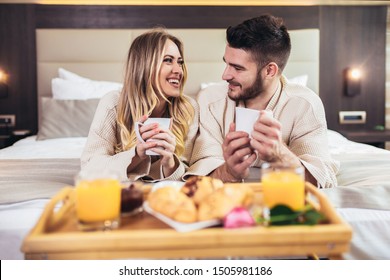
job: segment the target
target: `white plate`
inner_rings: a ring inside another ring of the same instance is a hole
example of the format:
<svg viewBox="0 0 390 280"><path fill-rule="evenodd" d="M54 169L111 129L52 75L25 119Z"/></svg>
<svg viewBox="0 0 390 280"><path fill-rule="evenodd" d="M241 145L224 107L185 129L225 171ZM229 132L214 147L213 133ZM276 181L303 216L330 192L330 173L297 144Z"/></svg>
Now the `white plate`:
<svg viewBox="0 0 390 280"><path fill-rule="evenodd" d="M186 182L178 181L170 181L166 180L168 181L161 181L157 183L154 183L152 188L151 191L152 192L160 188L167 186L171 186L175 188L180 189L185 183Z"/></svg>
<svg viewBox="0 0 390 280"><path fill-rule="evenodd" d="M160 213L153 210L149 205L146 200L143 205L144 210L148 213L154 216L179 232L188 232L205 228L215 226L221 224L221 220L217 219L210 220L192 223L184 223L178 222ZM181 188L185 182L175 181L162 181L153 185L151 192L155 191L156 189L161 188L167 186L171 186L175 188Z"/></svg>

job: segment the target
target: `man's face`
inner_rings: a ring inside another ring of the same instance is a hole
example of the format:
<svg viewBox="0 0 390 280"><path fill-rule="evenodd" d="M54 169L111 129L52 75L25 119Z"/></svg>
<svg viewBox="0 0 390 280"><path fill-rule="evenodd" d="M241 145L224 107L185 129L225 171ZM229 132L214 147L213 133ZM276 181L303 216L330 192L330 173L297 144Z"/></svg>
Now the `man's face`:
<svg viewBox="0 0 390 280"><path fill-rule="evenodd" d="M232 48L227 45L225 49L224 59L226 66L224 71L222 77L225 80L229 83L228 94L229 98L235 101L242 100L246 100L251 99L259 95L263 90L263 82L262 78L258 72L258 68L256 63L252 58L251 54L241 49Z"/></svg>

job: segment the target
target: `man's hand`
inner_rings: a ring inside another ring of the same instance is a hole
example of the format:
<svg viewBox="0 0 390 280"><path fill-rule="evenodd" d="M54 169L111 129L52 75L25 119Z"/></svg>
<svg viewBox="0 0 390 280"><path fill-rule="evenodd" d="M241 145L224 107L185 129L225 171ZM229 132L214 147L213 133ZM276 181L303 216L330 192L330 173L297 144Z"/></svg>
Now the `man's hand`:
<svg viewBox="0 0 390 280"><path fill-rule="evenodd" d="M229 128L229 132L226 136L222 145L223 153L225 164L222 170L221 179L224 181L237 181L247 177L249 173L249 168L256 159L256 155L250 145L250 139L247 133L240 131L235 131L235 124L231 123Z"/></svg>
<svg viewBox="0 0 390 280"><path fill-rule="evenodd" d="M254 125L254 130L252 133L252 139L250 143L253 148L257 151L259 158L265 161L271 162L281 160L281 153L285 146L282 140L281 125L279 121L275 119L264 111L261 111L260 116Z"/></svg>
<svg viewBox="0 0 390 280"><path fill-rule="evenodd" d="M275 119L264 111L261 111L259 119L255 123L254 127L254 131L252 133L252 139L250 143L253 149L258 153L258 157L263 161L272 162L278 161L290 164L290 165L301 166L302 164L300 160L284 143L282 139L281 124L278 120ZM311 183L315 181L314 177L306 170L304 171L308 174L307 177Z"/></svg>

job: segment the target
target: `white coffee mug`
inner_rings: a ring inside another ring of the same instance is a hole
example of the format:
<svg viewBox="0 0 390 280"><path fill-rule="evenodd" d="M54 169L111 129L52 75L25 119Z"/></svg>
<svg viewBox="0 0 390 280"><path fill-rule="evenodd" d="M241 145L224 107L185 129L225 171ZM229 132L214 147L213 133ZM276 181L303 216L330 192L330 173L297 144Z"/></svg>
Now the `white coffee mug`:
<svg viewBox="0 0 390 280"><path fill-rule="evenodd" d="M249 134L249 137L251 137L251 133L253 132L254 124L259 117L261 111L257 110L240 107L236 107L235 110L235 115L236 131L243 131ZM272 116L272 111L268 110L264 110L265 112L271 116Z"/></svg>
<svg viewBox="0 0 390 280"><path fill-rule="evenodd" d="M254 124L258 118L260 114L260 111L246 108L238 107L236 107L235 115L236 131L243 131L249 134L249 137L251 137L251 132L252 134Z"/></svg>
<svg viewBox="0 0 390 280"><path fill-rule="evenodd" d="M144 143L145 142L143 138L141 136L139 131L139 127L143 125L155 123L158 123L160 128L166 130L167 130L170 128L171 122L171 118L148 118L144 123L138 122L135 123L135 132L138 139L140 141ZM155 155L159 156L160 155L150 150L146 150L146 155ZM148 141L153 141L152 139Z"/></svg>

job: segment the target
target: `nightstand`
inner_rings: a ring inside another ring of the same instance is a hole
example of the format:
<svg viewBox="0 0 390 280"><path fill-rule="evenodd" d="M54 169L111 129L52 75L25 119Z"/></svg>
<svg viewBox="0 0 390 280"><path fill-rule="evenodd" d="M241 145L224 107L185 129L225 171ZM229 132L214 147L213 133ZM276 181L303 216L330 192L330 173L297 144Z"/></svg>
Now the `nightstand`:
<svg viewBox="0 0 390 280"><path fill-rule="evenodd" d="M386 142L390 141L390 130L374 130L363 129L359 130L343 130L339 131L341 134L350 140L357 142L368 144L381 148L385 148L385 142Z"/></svg>
<svg viewBox="0 0 390 280"><path fill-rule="evenodd" d="M29 130L15 130L10 133L12 134L4 135L0 135L0 149L13 145L15 142L24 138L31 135L31 131Z"/></svg>
<svg viewBox="0 0 390 280"><path fill-rule="evenodd" d="M0 135L0 149L4 148L10 145L11 141L11 136L9 135Z"/></svg>

